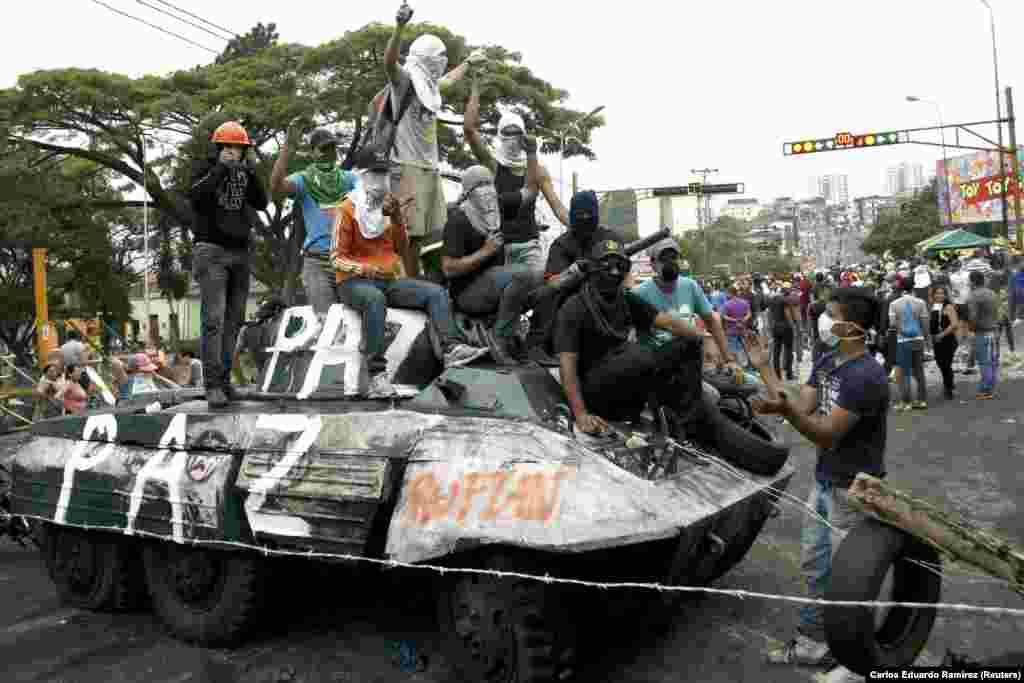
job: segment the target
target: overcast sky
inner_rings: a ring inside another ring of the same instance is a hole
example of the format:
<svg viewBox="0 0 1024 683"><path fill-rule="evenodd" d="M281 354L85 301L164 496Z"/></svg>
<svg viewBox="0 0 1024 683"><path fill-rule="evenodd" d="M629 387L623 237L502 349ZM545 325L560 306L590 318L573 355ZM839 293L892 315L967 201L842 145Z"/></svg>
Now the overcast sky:
<svg viewBox="0 0 1024 683"><path fill-rule="evenodd" d="M683 184L691 179L690 168L712 167L722 170L708 182L745 182L748 197L807 196L809 175L849 173L851 197L883 192L886 166L904 161L922 161L932 170L941 149L902 144L885 149L823 153L800 158L782 157L782 142L849 131L856 133L936 124L935 107L904 102L908 93L938 100L947 123L995 119L995 97L989 15L980 0L720 0L710 3L639 0L614 5L573 0L523 0L507 3L422 0L413 3L415 18L446 25L476 44L499 44L520 52L534 73L571 93L568 105L585 112L604 104L607 125L593 136L598 162L565 162L565 177L577 169L584 187L603 189ZM0 85L13 86L19 74L43 68L89 67L135 75L169 72L212 60L209 53L111 12L90 0L57 0L56 4L7 3ZM171 0L173 4L241 33L259 21L277 23L282 40L316 45L375 20L392 23L397 2L330 3L259 0ZM1019 87L1018 106L1024 108L1024 41L1011 39L1024 28L1024 1L990 0L996 13L1001 84ZM103 0L110 5L157 23L220 51L224 43L131 0ZM552 174L560 173L556 158L547 162Z"/></svg>

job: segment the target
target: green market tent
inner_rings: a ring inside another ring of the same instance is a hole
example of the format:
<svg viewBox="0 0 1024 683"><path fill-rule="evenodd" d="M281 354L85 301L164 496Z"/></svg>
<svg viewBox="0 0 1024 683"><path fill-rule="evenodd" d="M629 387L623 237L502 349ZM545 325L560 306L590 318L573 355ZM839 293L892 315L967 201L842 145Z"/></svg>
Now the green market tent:
<svg viewBox="0 0 1024 683"><path fill-rule="evenodd" d="M927 252L936 252L950 250L955 250L987 247L991 245L993 241L991 238L981 236L963 229L959 229L943 235L940 239L927 245L923 250Z"/></svg>
<svg viewBox="0 0 1024 683"><path fill-rule="evenodd" d="M927 250L930 245L937 242L952 233L958 231L954 229L941 232L925 239L916 244L916 248L921 251Z"/></svg>

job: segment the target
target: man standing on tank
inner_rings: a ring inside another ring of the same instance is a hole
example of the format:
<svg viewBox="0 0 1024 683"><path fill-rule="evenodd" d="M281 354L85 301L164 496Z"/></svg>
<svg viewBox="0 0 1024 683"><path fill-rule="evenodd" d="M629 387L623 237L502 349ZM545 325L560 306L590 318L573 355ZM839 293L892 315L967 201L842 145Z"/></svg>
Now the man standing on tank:
<svg viewBox="0 0 1024 683"><path fill-rule="evenodd" d="M474 77L470 99L467 104L463 127L465 137L479 164L489 169L494 176L494 182L502 209L502 234L504 238L505 265L525 265L542 274L545 265L534 208L538 193L543 194L556 216L568 228L570 224L568 212L554 190L551 178L545 167L536 160L536 148L528 149L524 120L516 113L505 113L499 121L496 142L493 150L485 145L479 130L480 108L479 82Z"/></svg>
<svg viewBox="0 0 1024 683"><path fill-rule="evenodd" d="M230 382L230 368L237 335L244 319L246 301L249 295L251 267L249 250L252 230L251 215L253 211L265 209L268 203L266 191L255 171L250 139L246 131L238 122L228 121L217 128L212 137L211 155L193 167L189 193L194 215L193 275L199 283L201 300L201 355L205 371L206 400L211 408L223 407L236 397Z"/></svg>
<svg viewBox="0 0 1024 683"><path fill-rule="evenodd" d="M299 142L298 129L294 126L288 130L288 138L273 168L270 184L273 194L292 196L301 206L306 233L302 250L303 261L302 278L308 300L318 317L324 318L332 305L340 302L335 272L331 264L331 233L340 203L355 186L355 174L344 170L337 163L338 138L326 129L315 130L310 137L310 148L314 159L302 172L286 175L291 152Z"/></svg>
<svg viewBox="0 0 1024 683"><path fill-rule="evenodd" d="M446 47L440 39L430 34L421 35L411 44L405 66L398 64L403 32L413 15L413 9L403 2L396 15L396 25L384 55L384 66L391 88L392 110L398 112L409 87L414 91L406 111L398 123L391 159L393 166L391 184L395 191L409 235L409 248L402 258L408 277L417 278L420 273L419 258L422 241L443 227L446 222L447 209L438 168L437 116L442 106L442 93L466 74L471 65L486 59L481 51L474 52L462 65L445 74L448 62Z"/></svg>

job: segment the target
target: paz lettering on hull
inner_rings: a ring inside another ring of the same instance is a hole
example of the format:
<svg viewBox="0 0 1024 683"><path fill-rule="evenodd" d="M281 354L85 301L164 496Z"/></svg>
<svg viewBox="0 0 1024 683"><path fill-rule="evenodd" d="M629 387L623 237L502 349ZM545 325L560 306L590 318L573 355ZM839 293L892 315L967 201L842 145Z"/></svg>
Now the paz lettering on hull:
<svg viewBox="0 0 1024 683"><path fill-rule="evenodd" d="M467 521L494 524L505 522L539 522L550 524L558 517L563 493L562 482L575 476L576 469L568 466L533 466L519 465L512 471L471 471L451 480L432 471L420 473L409 483L406 491L408 506L402 520L403 526L425 526L435 522L447 520L463 526Z"/></svg>

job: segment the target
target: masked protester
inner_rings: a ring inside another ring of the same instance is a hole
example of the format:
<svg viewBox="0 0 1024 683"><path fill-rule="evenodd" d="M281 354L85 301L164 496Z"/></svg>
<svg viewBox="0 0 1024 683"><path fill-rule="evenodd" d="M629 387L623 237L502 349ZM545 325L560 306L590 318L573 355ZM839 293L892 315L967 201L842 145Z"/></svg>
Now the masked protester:
<svg viewBox="0 0 1024 683"><path fill-rule="evenodd" d="M355 188L355 175L342 169L338 164L338 139L327 129L318 129L312 133L309 145L313 160L302 172L286 175L293 146L297 143L298 131L294 127L289 130L288 141L282 148L271 175L271 191L292 197L301 204L306 233L302 249L303 261L302 278L309 302L318 316L324 318L331 305L340 302L334 270L330 263L331 233L339 206L346 195Z"/></svg>
<svg viewBox="0 0 1024 683"><path fill-rule="evenodd" d="M714 315L713 307L701 288L694 280L681 274L680 250L677 242L671 238L665 238L652 246L649 250L654 277L633 289L633 293L656 309L692 326L699 326L698 320L702 320L705 328L710 333L719 353L719 358L730 364L736 363L736 355L729 349L721 319ZM672 332L655 326L649 334L639 336L640 343L655 349L672 342L674 338Z"/></svg>
<svg viewBox="0 0 1024 683"><path fill-rule="evenodd" d="M449 292L458 309L471 315L498 314L490 341L495 361L502 365L514 364L522 359L523 351L515 346L515 333L520 316L530 307L532 293L543 284L542 276L526 265L505 265L503 254L504 241L498 194L490 170L482 166L475 166L466 170L462 179L463 191L456 209L450 211L444 233L442 269L449 282Z"/></svg>
<svg viewBox="0 0 1024 683"><path fill-rule="evenodd" d="M251 162L242 158L251 150L251 142L245 129L237 122L230 121L217 128L212 137L213 149L211 156L194 167L189 195L195 217L194 225L193 275L199 283L201 300L201 355L205 373L206 399L211 408L223 407L236 396L230 382L231 360L237 336L245 315L245 307L249 292L251 267L249 252L254 211L266 209L268 199L264 187Z"/></svg>
<svg viewBox="0 0 1024 683"><path fill-rule="evenodd" d="M559 308L575 291L562 288L567 279L580 273L580 266L577 262L586 258L596 243L610 240L621 242L622 238L612 230L599 225L599 203L596 193L588 190L575 193L570 204L570 228L553 242L549 248L544 277L546 287L557 291L538 297L531 320L529 335L527 339L528 354L531 359L544 365L558 365L559 360L550 354L555 322Z"/></svg>
<svg viewBox="0 0 1024 683"><path fill-rule="evenodd" d="M485 145L479 130L479 85L474 78L470 98L467 105L463 128L465 136L479 164L488 168L495 176L495 183L502 205L502 232L505 239L505 256L507 264L525 264L542 273L544 269L543 253L539 238L539 228L535 219L535 203L538 193L542 193L555 214L566 227L570 225L569 214L554 190L552 179L544 166L537 161L535 139L527 137L523 119L515 113L506 113L500 119L493 149Z"/></svg>
<svg viewBox="0 0 1024 683"><path fill-rule="evenodd" d="M465 75L471 64L486 59L481 52L474 52L466 62L446 74L448 60L446 47L440 39L430 34L421 35L411 44L405 66L399 65L399 52L405 27L412 18L413 10L404 2L396 14L396 25L384 55L385 70L391 87L392 109L397 112L409 89L413 88L413 95L406 111L398 123L394 146L390 153L394 163L392 181L409 235L410 248L403 258L406 273L418 278L421 241L445 225L447 209L438 170L437 115L443 104L442 93Z"/></svg>
<svg viewBox="0 0 1024 683"><path fill-rule="evenodd" d="M858 472L884 477L889 387L884 370L866 350L866 337L878 318L879 303L864 288L845 288L834 291L826 313L832 324L821 333L823 343L831 349L817 361L797 400L787 399L782 381L771 368L768 352L757 337L747 337L747 347L751 359L767 385L770 399L752 402L756 412L782 416L818 449L814 481L809 504L825 521L809 517L802 538L801 568L809 598L824 599L828 591L834 554L842 535L864 518L849 503L847 490ZM829 667L835 664L825 639L824 607L809 604L800 610L796 637L783 647L768 652L769 663Z"/></svg>
<svg viewBox="0 0 1024 683"><path fill-rule="evenodd" d="M396 200L392 193L388 159L381 151L365 147L355 165L361 170L357 190L340 205L334 228L334 250L331 260L338 272L339 290L343 302L362 313L365 333L363 351L370 376L369 397L378 398L392 396L394 392L388 380L385 352L385 325L388 306L423 310L427 311L441 345L445 367L462 366L486 354L488 350L471 347L457 341L458 333L451 317L448 293L438 285L427 281L404 278L400 254L409 239Z"/></svg>
<svg viewBox="0 0 1024 683"><path fill-rule="evenodd" d="M561 381L577 424L582 431L594 434L607 432L609 420L627 420L637 417L653 394L663 406L680 416L690 414L700 399L702 388L703 334L693 325L658 309L623 286L632 263L624 254L622 241L607 239L594 244L589 254L593 264L580 291L569 298L559 313L555 338L555 349L558 354ZM649 335L655 329L667 331L674 339L656 349L629 341L632 332Z"/></svg>

